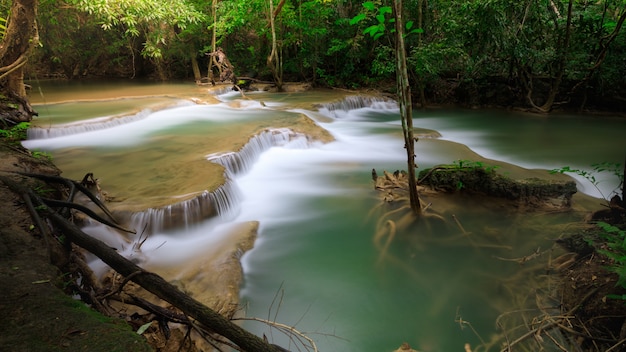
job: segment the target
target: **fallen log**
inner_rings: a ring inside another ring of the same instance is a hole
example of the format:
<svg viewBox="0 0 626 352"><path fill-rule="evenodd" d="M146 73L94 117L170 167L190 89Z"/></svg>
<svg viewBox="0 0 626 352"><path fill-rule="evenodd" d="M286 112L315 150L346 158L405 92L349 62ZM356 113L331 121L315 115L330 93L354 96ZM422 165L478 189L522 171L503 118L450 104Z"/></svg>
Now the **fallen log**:
<svg viewBox="0 0 626 352"><path fill-rule="evenodd" d="M47 211L47 216L71 241L95 255L112 268L123 276L128 276L137 272L131 280L150 292L181 310L185 314L195 319L209 329L233 342L245 351L261 351L276 352L280 350L235 324L184 293L158 275L144 270L129 260L121 256L113 249L101 241L89 236L54 212Z"/></svg>
<svg viewBox="0 0 626 352"><path fill-rule="evenodd" d="M52 223L60 231L72 242L95 255L117 272L164 300L176 307L186 315L196 320L206 328L226 338L239 347L242 351L255 352L278 352L284 350L267 342L237 325L221 315L184 293L155 273L146 271L121 255L114 249L103 242L88 235L56 212L47 206L43 200L31 190L1 176L0 181L6 184L15 192L26 196L30 198L36 209L40 210Z"/></svg>

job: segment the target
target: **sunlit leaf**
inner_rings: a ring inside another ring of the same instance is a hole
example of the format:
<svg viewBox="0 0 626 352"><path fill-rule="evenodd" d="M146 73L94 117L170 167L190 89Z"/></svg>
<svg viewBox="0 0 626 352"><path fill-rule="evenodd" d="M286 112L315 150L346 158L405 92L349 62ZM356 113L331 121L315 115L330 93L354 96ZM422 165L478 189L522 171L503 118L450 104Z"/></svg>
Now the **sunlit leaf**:
<svg viewBox="0 0 626 352"><path fill-rule="evenodd" d="M379 25L373 25L367 28L362 32L365 34L370 34L370 36L374 37L380 30Z"/></svg>
<svg viewBox="0 0 626 352"><path fill-rule="evenodd" d="M349 25L354 25L358 23L366 18L366 15L362 13L352 18L349 23L351 24Z"/></svg>
<svg viewBox="0 0 626 352"><path fill-rule="evenodd" d="M369 2L365 2L361 5L368 10L373 11L375 10L375 5L371 2L367 1Z"/></svg>
<svg viewBox="0 0 626 352"><path fill-rule="evenodd" d="M152 324L152 320L151 322L145 324L139 327L136 333L140 335L144 333Z"/></svg>
<svg viewBox="0 0 626 352"><path fill-rule="evenodd" d="M392 8L389 6L384 6L379 9L379 13L383 15L387 14L387 13L391 14L392 12Z"/></svg>

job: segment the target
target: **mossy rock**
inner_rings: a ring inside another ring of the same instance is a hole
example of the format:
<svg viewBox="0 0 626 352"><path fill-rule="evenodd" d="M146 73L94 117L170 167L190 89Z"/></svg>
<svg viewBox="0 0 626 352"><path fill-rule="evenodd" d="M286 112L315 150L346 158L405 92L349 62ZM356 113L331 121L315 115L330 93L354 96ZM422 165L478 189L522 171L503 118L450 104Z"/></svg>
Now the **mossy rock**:
<svg viewBox="0 0 626 352"><path fill-rule="evenodd" d="M577 192L576 184L572 181L558 181L535 178L516 180L497 173L495 170L482 167L459 167L455 165L442 165L430 169L426 169L420 172L418 177L421 185L428 186L437 191L452 192L479 193L484 195L518 201L529 204L541 202L548 202L554 205L569 207L572 195Z"/></svg>

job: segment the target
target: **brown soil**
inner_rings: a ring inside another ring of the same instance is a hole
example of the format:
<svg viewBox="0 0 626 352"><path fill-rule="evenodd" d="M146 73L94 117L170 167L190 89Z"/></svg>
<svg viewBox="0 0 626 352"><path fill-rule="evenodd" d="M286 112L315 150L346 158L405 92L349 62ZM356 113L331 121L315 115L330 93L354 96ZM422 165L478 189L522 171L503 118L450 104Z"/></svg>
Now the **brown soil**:
<svg viewBox="0 0 626 352"><path fill-rule="evenodd" d="M626 349L624 342L626 338L626 302L620 299L611 298L612 295L621 295L626 294L626 290L617 285L618 275L608 269L615 264L607 257L595 251L589 253L585 253L569 267L563 270L561 274L562 280L558 292L561 298L563 312L572 312L572 319L568 319L575 336L575 340L583 351L604 351L613 347L613 351L622 351ZM582 234L575 235L575 237L583 236L588 239L597 238L593 233L595 229L591 228ZM607 249L602 245L598 245L601 249Z"/></svg>

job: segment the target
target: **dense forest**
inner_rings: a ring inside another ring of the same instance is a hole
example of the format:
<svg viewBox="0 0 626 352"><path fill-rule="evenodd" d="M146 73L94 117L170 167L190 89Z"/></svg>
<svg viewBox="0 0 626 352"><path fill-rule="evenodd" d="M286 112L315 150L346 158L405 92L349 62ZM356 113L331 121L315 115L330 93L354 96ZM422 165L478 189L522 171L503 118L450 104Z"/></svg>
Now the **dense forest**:
<svg viewBox="0 0 626 352"><path fill-rule="evenodd" d="M395 39L390 0L166 0L39 0L37 19L39 42L33 51L25 72L27 80L59 77L70 79L105 77L205 80L216 73L209 69L210 53L221 47L239 75L274 81L306 81L316 86L387 89L395 92ZM555 109L626 111L626 34L621 30L626 16L626 3L622 0L463 0L410 0L404 2L405 38L409 74L415 103L419 105L450 103L468 106L497 106L518 107L546 113ZM11 0L0 0L0 17L9 18Z"/></svg>

